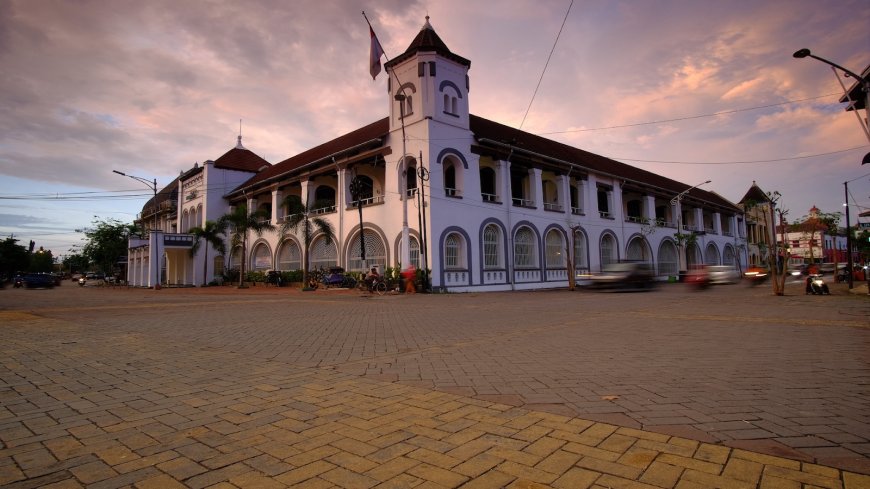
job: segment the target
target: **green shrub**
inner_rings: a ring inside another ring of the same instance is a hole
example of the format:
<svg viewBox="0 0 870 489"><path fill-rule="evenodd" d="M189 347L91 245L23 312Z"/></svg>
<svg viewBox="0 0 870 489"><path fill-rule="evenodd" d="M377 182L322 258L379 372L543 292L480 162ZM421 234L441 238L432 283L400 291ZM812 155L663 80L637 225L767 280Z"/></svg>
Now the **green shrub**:
<svg viewBox="0 0 870 489"><path fill-rule="evenodd" d="M264 283L266 279L266 275L264 272L256 271L251 271L246 273L246 281L249 282L260 283Z"/></svg>

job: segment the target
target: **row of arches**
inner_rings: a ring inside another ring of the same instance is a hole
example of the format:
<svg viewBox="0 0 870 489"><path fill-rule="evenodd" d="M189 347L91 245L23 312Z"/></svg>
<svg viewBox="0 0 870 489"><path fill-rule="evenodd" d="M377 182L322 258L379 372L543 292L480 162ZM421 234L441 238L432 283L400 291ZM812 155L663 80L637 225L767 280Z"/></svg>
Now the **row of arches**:
<svg viewBox="0 0 870 489"><path fill-rule="evenodd" d="M342 265L347 271L363 271L372 266L379 266L382 270L392 263L391 256L395 257L400 255L401 235L395 237L392 250L386 245L386 236L378 229L367 226L362 234L357 231L343 245L343 259L339 261L339 246L334 240L329 240L323 235L315 236L311 243L309 257L309 265L311 269L327 268ZM277 270L284 271L303 269L303 244L294 236L288 236L274 247L265 239L259 240L251 246L248 269L255 271ZM411 263L420 268L420 242L415 231L409 238ZM241 247L235 247L232 252L228 267L238 269L241 262ZM362 246L364 246L366 261L362 261Z"/></svg>
<svg viewBox="0 0 870 489"><path fill-rule="evenodd" d="M471 245L473 241L464 229L456 227L446 230L440 244L443 251L442 268L445 273L467 271L479 268L482 275L489 271L504 271L510 268L515 271L568 269L568 246L572 246L573 268L577 271L590 271L593 263L588 232L580 226L575 229L569 245L567 231L558 225L551 225L541 232L531 223L524 221L514 225L509 242L505 226L495 219L490 219L481 226L479 233L479 250L474 252ZM657 266L658 275L676 275L679 270L679 259L677 243L667 236L659 243L655 255L647 238L639 233L629 238L624 249L620 247L618 239L614 232L606 230L597 237L598 268L623 260L643 261ZM687 265L691 266L703 263L710 265L736 265L735 247L727 243L721 251L715 243L710 242L705 245L702 253L697 242L686 246Z"/></svg>
<svg viewBox="0 0 870 489"><path fill-rule="evenodd" d="M191 207L183 210L181 217L181 230L188 233L190 229L197 226L201 226L203 222L203 207L201 203L195 207Z"/></svg>

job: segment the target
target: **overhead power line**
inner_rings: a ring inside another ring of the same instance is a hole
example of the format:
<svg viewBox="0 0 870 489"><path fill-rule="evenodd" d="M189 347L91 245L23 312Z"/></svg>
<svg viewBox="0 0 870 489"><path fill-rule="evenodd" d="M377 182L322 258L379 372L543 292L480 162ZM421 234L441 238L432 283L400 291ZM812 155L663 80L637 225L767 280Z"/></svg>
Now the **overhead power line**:
<svg viewBox="0 0 870 489"><path fill-rule="evenodd" d="M568 17L574 2L571 0L563 20L544 67L540 76L533 94L523 118L518 128L521 129L528 115L534 100L537 94L550 61Z"/></svg>
<svg viewBox="0 0 870 489"><path fill-rule="evenodd" d="M740 164L745 164L766 163L787 161L813 158L847 152L861 149L865 149L869 146L865 145L856 147L828 152L808 155L795 156L780 158L757 160L735 161L709 162L673 161L651 160L638 159L609 156L607 157L616 160L648 163L671 164L700 165L717 165Z"/></svg>
<svg viewBox="0 0 870 489"><path fill-rule="evenodd" d="M564 134L569 133L594 131L633 127L691 120L703 118L714 117L736 113L756 110L774 107L819 99L839 95L836 93L831 93L807 98L784 101L777 103L716 112L712 113L689 116L628 124L599 127L595 128L587 128L537 133L541 135Z"/></svg>

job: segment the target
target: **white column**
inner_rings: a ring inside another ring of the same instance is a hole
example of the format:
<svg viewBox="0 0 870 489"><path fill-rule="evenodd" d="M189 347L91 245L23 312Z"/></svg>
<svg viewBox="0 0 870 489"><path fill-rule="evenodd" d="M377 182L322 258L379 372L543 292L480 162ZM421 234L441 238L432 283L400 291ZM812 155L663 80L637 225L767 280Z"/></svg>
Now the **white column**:
<svg viewBox="0 0 870 489"><path fill-rule="evenodd" d="M557 187L558 194L557 199L559 203L562 207L562 211L570 213L571 200L570 197L570 178L566 175L560 175L557 179L558 184Z"/></svg>
<svg viewBox="0 0 870 489"><path fill-rule="evenodd" d="M529 172L529 183L530 193L529 197L536 209L543 210L544 207L543 200L542 177L541 179L542 170L538 168L532 168Z"/></svg>
<svg viewBox="0 0 870 489"><path fill-rule="evenodd" d="M283 198L283 194L277 187L272 190L272 208L271 223L276 226L279 222L279 219L282 217L281 212L281 205Z"/></svg>
<svg viewBox="0 0 870 489"><path fill-rule="evenodd" d="M654 222L656 218L655 207L655 196L649 195L644 196L644 216L652 222Z"/></svg>
<svg viewBox="0 0 870 489"><path fill-rule="evenodd" d="M626 213L623 206L622 189L621 184L616 180L613 185L613 189L611 193L612 199L612 205L611 214L614 219L621 221L625 221L626 217Z"/></svg>

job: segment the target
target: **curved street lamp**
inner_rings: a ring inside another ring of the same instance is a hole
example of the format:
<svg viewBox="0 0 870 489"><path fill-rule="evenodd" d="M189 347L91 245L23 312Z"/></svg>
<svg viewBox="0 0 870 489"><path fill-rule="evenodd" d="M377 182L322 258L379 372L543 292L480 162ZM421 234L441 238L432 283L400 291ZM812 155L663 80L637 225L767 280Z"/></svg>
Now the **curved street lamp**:
<svg viewBox="0 0 870 489"><path fill-rule="evenodd" d="M800 59L808 57L818 60L832 67L840 70L850 77L854 78L861 86L863 90L865 99L864 104L865 111L870 112L870 80L869 80L854 72L836 63L811 53L810 49L803 48L793 53L793 57ZM855 109L860 124L870 142L870 130ZM848 99L849 91L843 86L844 91ZM865 157L864 164L870 156L870 152ZM842 81L837 77L841 84L842 86Z"/></svg>
<svg viewBox="0 0 870 489"><path fill-rule="evenodd" d="M865 97L864 108L866 112L870 113L870 80L827 59L812 54L810 50L805 47L793 53L793 57L798 58L804 58L809 57L820 61L842 71L848 76L854 78L857 82L861 84ZM849 197L848 190L848 182L844 182L845 192L846 233L847 243L848 279L850 288L854 286L852 271L853 266L852 247L852 233L850 223L849 208L848 201ZM855 112L860 124L870 142L870 129L858 114L856 108ZM870 162L870 152L862 158L862 165ZM848 97L848 90L843 86L844 91Z"/></svg>
<svg viewBox="0 0 870 489"><path fill-rule="evenodd" d="M711 180L707 180L688 188L671 199L670 204L675 208L690 191L705 184L711 183ZM680 209L675 209L677 212L677 219L678 229L677 233L681 235L683 230L682 227L682 210L680 205ZM680 240L679 245L681 249L678 255L680 269L682 272L683 250L682 240Z"/></svg>
<svg viewBox="0 0 870 489"><path fill-rule="evenodd" d="M116 170L111 170L115 173L138 181L146 185L153 190L154 196L154 226L153 230L157 230L157 183L156 178L152 181L145 178L127 174L123 172Z"/></svg>

